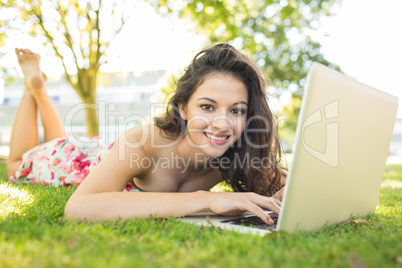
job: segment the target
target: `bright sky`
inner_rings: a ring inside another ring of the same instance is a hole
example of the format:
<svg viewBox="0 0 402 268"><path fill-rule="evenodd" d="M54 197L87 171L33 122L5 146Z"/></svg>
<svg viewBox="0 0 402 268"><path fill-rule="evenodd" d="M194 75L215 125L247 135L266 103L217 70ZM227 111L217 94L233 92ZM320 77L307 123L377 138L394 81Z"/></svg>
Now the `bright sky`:
<svg viewBox="0 0 402 268"><path fill-rule="evenodd" d="M120 37L115 40L110 48L113 54L122 54L117 59L114 55L110 55L112 59L116 59L109 65L105 67L102 71L125 70L129 71L142 70L152 70L159 69L174 70L178 68L182 68L188 64L196 53L203 48L203 43L207 40L205 36L193 34L194 25L177 18L168 18L158 15L153 8L146 4L139 4L136 8L130 19L126 24L122 32Z"/></svg>
<svg viewBox="0 0 402 268"><path fill-rule="evenodd" d="M401 81L402 75L402 16L400 16L400 10L402 10L402 0L344 0L340 9L334 17L323 21L323 31L327 33L327 37L321 39L322 46L328 60L339 65L346 74L366 84L389 93L398 97L400 102L398 112L398 117L402 119L402 85Z"/></svg>
<svg viewBox="0 0 402 268"><path fill-rule="evenodd" d="M343 0L343 3L334 17L322 20L322 34L318 37L327 59L339 65L346 74L355 78L359 81L397 96L402 101L402 87L400 81L402 74L402 17L399 13L402 8L402 0ZM174 71L188 64L193 55L202 48L205 37L196 35L191 32L192 25L184 24L181 20L162 18L156 14L152 7L140 5L122 33L123 35L113 44L111 51L117 51L110 56L115 59L112 64L103 67L102 71L116 71L120 69L128 71L160 69L166 69ZM24 38L15 32L13 38L8 41L6 50L12 53L13 47L28 47L42 55L42 69L50 75L63 71L54 67L57 60L52 57L47 56L47 51L38 43L29 38ZM9 53L0 63L2 65L11 65L17 67L15 56ZM398 117L402 118L402 103L398 110Z"/></svg>
<svg viewBox="0 0 402 268"><path fill-rule="evenodd" d="M168 18L158 15L152 7L144 3L138 3L133 12L130 18L126 23L120 35L116 37L108 50L110 63L100 67L103 72L160 70L165 69L174 71L188 64L195 53L202 49L206 38L205 36L194 34L193 25L177 18ZM9 37L6 43L6 47L0 48L1 52L6 52L4 57L0 61L0 65L16 68L18 70L20 69L13 51L15 47L24 48L28 48L42 56L41 69L49 76L56 76L65 73L58 59L53 55L49 55L49 51L36 39L16 31L8 31Z"/></svg>

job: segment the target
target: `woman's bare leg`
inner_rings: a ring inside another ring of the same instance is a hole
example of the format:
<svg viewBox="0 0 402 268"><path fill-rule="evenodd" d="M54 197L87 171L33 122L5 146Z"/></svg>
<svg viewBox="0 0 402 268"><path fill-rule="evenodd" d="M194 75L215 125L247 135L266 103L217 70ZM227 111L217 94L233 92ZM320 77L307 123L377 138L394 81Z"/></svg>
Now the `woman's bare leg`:
<svg viewBox="0 0 402 268"><path fill-rule="evenodd" d="M29 92L25 89L21 102L18 108L17 113L13 125L10 143L10 153L7 161L7 165L8 175L10 176L16 172L18 168L20 159L23 154L24 153L38 144L37 114L37 107L34 99Z"/></svg>
<svg viewBox="0 0 402 268"><path fill-rule="evenodd" d="M15 49L18 59L23 72L25 81L25 89L24 94L17 112L13 127L10 144L10 153L7 165L9 175L14 174L18 167L21 156L27 151L35 147L38 143L37 114L37 109L39 110L44 130L44 136L45 142L64 136L64 132L62 122L50 100L46 92L45 85L46 76L41 71L39 67L40 56L26 49Z"/></svg>

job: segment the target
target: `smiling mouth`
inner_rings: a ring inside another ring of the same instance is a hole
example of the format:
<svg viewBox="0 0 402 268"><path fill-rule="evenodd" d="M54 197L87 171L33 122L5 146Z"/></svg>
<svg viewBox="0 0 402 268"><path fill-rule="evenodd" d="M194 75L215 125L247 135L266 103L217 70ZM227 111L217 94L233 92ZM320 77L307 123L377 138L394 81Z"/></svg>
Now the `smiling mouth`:
<svg viewBox="0 0 402 268"><path fill-rule="evenodd" d="M228 139L229 139L230 135L226 135L222 136L223 135L219 136L216 136L206 132L204 132L204 135L209 138L215 141L224 141Z"/></svg>

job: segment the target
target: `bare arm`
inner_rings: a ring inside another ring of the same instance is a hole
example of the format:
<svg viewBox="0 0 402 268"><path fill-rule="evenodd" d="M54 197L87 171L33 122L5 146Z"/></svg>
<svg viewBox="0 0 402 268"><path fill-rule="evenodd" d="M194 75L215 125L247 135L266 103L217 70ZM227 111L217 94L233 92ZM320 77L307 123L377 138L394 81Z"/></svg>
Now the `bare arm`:
<svg viewBox="0 0 402 268"><path fill-rule="evenodd" d="M68 201L66 208L65 213L68 218L84 219L94 221L141 218L146 218L151 216L162 217L177 217L189 215L198 212L209 211L218 214L226 214L250 211L262 219L269 224L273 223L270 218L262 209L272 210L276 213L279 213L281 203L273 198L261 196L253 193L217 193L202 191L188 193L171 193L115 192L111 192L91 194L86 194L73 197Z"/></svg>
<svg viewBox="0 0 402 268"><path fill-rule="evenodd" d="M81 195L70 199L66 207L65 215L70 218L86 219L92 221L110 220L111 221L119 219L147 218L151 216L162 217L177 217L187 215L201 211L208 211L208 205L204 195L206 192L199 191L191 193L169 193L137 192L110 192Z"/></svg>
<svg viewBox="0 0 402 268"><path fill-rule="evenodd" d="M134 149L130 148L124 148L124 158L121 152L122 148L121 143L126 141L124 137L119 140L117 144L92 172L85 179L68 201L65 210L65 214L68 218L83 219L94 221L141 218L153 216L160 217L175 217L189 215L196 212L210 211L219 214L226 214L231 212L250 211L271 225L270 217L264 213L263 209L272 210L278 214L281 202L276 199L262 196L252 193L216 193L201 191L186 193L132 192L122 192L128 181L133 177L141 175L143 171L129 167L130 152L145 156L141 148Z"/></svg>

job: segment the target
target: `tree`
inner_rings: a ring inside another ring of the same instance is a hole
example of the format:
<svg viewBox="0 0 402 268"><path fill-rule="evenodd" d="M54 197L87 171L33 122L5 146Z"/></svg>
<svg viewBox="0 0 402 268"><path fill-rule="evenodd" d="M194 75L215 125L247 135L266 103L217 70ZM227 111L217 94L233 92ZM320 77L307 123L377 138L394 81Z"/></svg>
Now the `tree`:
<svg viewBox="0 0 402 268"><path fill-rule="evenodd" d="M19 17L25 22L24 27L28 26L32 35L45 37L44 42L60 59L63 65L66 79L85 104L96 104L96 93L98 84L99 68L105 61L104 53L113 39L121 30L128 18L132 9L132 1L119 1L83 0L79 1L67 0L9 0L0 2L0 7L18 11ZM89 137L99 134L97 112L93 107L85 110Z"/></svg>
<svg viewBox="0 0 402 268"><path fill-rule="evenodd" d="M208 37L208 45L219 42L229 42L246 52L265 71L272 81L271 87L275 88L273 97L278 97L285 91L290 91L294 100L294 109L284 109L285 115L290 119L298 118L293 114L298 112L298 107L302 93L308 68L315 61L337 68L331 64L325 59L320 50L320 44L314 41L311 36L314 30L319 24L320 17L330 15L330 9L337 0L249 0L245 1L227 0L191 0L180 5L176 1L162 0L148 0L154 7L159 9L161 13L172 12L195 23L199 31ZM293 128L296 124L285 124L284 128ZM290 132L294 132L294 128Z"/></svg>
<svg viewBox="0 0 402 268"><path fill-rule="evenodd" d="M5 30L6 32L6 21L0 19L0 47L4 46L4 41L6 37ZM0 78L3 77L5 77L7 72L6 68L5 68L2 66L0 66ZM1 16L1 12L0 14ZM0 55L1 57L1 53Z"/></svg>

